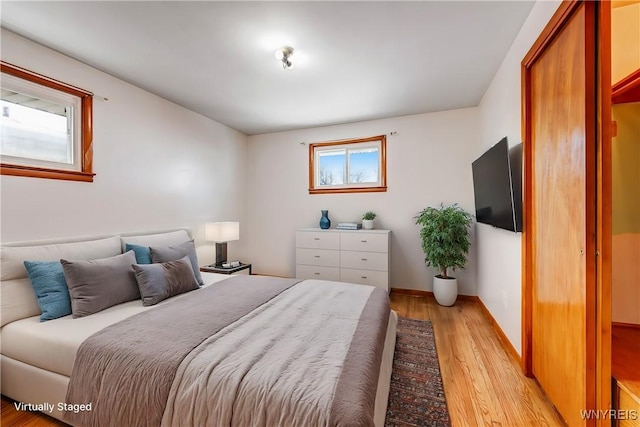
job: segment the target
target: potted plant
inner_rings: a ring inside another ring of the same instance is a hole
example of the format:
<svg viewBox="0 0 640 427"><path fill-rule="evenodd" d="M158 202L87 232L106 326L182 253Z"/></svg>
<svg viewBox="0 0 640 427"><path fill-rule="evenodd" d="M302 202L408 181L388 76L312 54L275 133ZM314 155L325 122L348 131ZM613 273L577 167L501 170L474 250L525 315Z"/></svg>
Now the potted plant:
<svg viewBox="0 0 640 427"><path fill-rule="evenodd" d="M473 217L456 204L449 206L442 205L438 208L429 207L420 212L415 218L417 224L421 226L420 234L422 247L425 254L425 265L435 267L441 273L435 276L433 288L435 298L440 305L447 306L453 305L457 297L457 279L446 274L448 269L464 268L470 246L469 233Z"/></svg>
<svg viewBox="0 0 640 427"><path fill-rule="evenodd" d="M376 213L372 211L368 211L362 215L362 223L363 229L369 230L373 229L374 224L374 220L376 217Z"/></svg>

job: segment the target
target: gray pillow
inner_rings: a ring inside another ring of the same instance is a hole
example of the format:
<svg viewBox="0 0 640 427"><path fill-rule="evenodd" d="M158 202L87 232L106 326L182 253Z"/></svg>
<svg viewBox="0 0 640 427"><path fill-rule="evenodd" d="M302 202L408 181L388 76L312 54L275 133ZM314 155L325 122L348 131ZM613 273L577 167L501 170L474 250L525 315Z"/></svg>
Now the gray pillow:
<svg viewBox="0 0 640 427"><path fill-rule="evenodd" d="M162 247L150 247L151 257L153 263L160 263L177 260L183 258L184 256L188 256L196 279L200 286L204 285L200 272L195 247L194 240L191 240L177 245Z"/></svg>
<svg viewBox="0 0 640 427"><path fill-rule="evenodd" d="M134 273L131 267L136 261L133 250L120 255L88 261L71 261L60 259L71 299L72 314L74 318L83 317L100 311L112 306L140 298L139 292Z"/></svg>
<svg viewBox="0 0 640 427"><path fill-rule="evenodd" d="M173 296L199 288L188 255L178 260L161 263L140 265L136 264L132 265L144 306L154 305L163 300Z"/></svg>

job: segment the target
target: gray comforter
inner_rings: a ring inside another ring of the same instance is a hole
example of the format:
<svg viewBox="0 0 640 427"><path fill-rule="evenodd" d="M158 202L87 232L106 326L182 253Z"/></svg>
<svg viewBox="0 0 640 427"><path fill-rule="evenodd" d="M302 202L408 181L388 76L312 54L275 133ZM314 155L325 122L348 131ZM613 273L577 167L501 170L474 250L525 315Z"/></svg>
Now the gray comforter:
<svg viewBox="0 0 640 427"><path fill-rule="evenodd" d="M77 354L67 395L68 404L92 403L92 412L66 413L66 421L79 426L321 426L372 426L378 375L390 309L386 292L376 288L332 282L310 281L251 276L235 276L213 286L194 291L113 325L93 335L82 344Z"/></svg>

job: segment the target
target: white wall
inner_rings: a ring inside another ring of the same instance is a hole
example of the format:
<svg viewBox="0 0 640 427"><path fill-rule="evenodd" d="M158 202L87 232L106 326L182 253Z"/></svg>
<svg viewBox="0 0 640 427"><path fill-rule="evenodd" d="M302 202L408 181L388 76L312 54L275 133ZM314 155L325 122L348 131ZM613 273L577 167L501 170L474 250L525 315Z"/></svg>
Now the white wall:
<svg viewBox="0 0 640 427"><path fill-rule="evenodd" d="M611 29L612 44L611 51L611 58L612 62L611 66L612 82L613 85L629 75L640 67L640 3L634 3L612 9L611 18L612 22Z"/></svg>
<svg viewBox="0 0 640 427"><path fill-rule="evenodd" d="M479 143L475 148L475 157L479 156L506 135L511 146L521 142L521 61L537 38L559 5L559 1L537 1L480 103L479 110L481 129ZM493 228L480 223L476 228L477 232L477 293L517 351L521 351L521 234Z"/></svg>
<svg viewBox="0 0 640 427"><path fill-rule="evenodd" d="M108 103L94 97L94 183L88 183L9 176L0 177L1 203L1 238L2 242L103 234L115 232L184 227L192 228L199 244L204 244L204 222L219 220L238 220L245 224L246 162L247 140L245 135L56 52L2 29L2 59L6 61L93 92L109 99ZM213 249L209 246L199 248L201 264L212 260ZM242 249L242 242L230 243L230 256Z"/></svg>
<svg viewBox="0 0 640 427"><path fill-rule="evenodd" d="M94 184L4 176L0 178L2 242L184 226L193 228L201 242L204 222L214 220L240 220L242 241L230 244L230 257L241 257L252 262L256 272L293 277L295 269L294 232L296 228L317 226L321 209L328 209L333 222L356 220L365 210L377 211L376 227L392 229L392 286L398 288L432 290L432 273L424 267L414 215L424 207L456 202L471 212L474 208L470 163L506 134L512 145L520 142L520 62L556 9L559 1L537 1L478 108L443 112L249 137L44 47L2 30L2 59L108 97L110 102L94 101ZM478 294L516 349L520 351L521 235L478 224L474 227L472 251L466 271L457 272L462 294ZM398 135L388 136L388 193L308 195L307 148L299 143L376 135L395 131Z"/></svg>
<svg viewBox="0 0 640 427"><path fill-rule="evenodd" d="M251 242L250 259L258 273L288 276L295 276L295 229L305 227L318 227L321 209L328 209L332 223L359 220L365 211L372 210L377 213L376 228L392 229L391 246L391 286L397 288L431 290L433 273L425 267L419 237L419 227L415 225L414 216L425 207L456 202L472 213L474 209L471 166L479 129L477 108L473 108L333 126L253 136L249 137L248 160L248 219ZM308 195L308 146L300 144L386 134L398 132L387 137L387 164L388 192L382 193L330 194ZM475 246L465 271L456 271L461 293L475 295Z"/></svg>

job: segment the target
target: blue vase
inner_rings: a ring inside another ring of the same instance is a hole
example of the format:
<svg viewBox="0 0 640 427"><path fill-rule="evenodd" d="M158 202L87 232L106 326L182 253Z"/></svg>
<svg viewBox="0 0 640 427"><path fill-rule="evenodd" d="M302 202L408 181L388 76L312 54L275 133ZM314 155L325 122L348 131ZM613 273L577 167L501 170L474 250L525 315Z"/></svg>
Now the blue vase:
<svg viewBox="0 0 640 427"><path fill-rule="evenodd" d="M321 229L329 229L331 225L331 221L328 217L328 210L321 210L322 217L321 218L319 224Z"/></svg>

